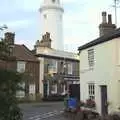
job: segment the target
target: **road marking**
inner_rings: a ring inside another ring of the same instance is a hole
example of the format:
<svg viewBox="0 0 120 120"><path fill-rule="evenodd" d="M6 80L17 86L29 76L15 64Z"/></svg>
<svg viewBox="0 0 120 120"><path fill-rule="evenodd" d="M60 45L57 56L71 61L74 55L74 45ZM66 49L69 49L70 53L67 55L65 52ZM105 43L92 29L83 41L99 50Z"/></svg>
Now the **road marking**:
<svg viewBox="0 0 120 120"><path fill-rule="evenodd" d="M38 114L40 115L36 115L34 116L29 118L29 119L33 119L39 117L46 115L48 115L54 112L53 110L53 112L43 113Z"/></svg>
<svg viewBox="0 0 120 120"><path fill-rule="evenodd" d="M42 113L38 115L36 115L27 119L32 120L39 120L44 119L55 116L55 115L59 115L59 114L63 113L63 111L59 111L55 110L53 112L43 113Z"/></svg>

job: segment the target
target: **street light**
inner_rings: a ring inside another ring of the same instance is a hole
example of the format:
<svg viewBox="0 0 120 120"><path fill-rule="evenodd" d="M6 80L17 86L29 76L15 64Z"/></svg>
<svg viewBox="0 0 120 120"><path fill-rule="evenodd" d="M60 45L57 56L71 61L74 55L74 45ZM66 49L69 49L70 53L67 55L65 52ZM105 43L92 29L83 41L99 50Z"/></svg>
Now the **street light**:
<svg viewBox="0 0 120 120"><path fill-rule="evenodd" d="M115 9L115 23L117 27L117 8L120 6L118 6L120 2L120 0L114 0L114 5L113 6Z"/></svg>
<svg viewBox="0 0 120 120"><path fill-rule="evenodd" d="M8 28L7 25L4 24L3 26L0 26L0 30L3 31L3 30Z"/></svg>

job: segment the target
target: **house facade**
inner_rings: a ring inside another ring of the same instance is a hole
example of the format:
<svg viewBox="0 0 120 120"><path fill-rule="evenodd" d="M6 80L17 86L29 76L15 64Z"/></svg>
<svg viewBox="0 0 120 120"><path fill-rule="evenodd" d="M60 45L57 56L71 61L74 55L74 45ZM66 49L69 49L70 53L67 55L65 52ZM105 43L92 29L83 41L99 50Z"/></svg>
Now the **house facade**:
<svg viewBox="0 0 120 120"><path fill-rule="evenodd" d="M91 99L95 101L96 105L96 111L103 115L107 114L108 113L112 113L120 110L120 93L119 95L120 89L120 29L115 29L115 25L110 22L111 18L108 18L108 22L106 22L106 18L106 14L101 14L105 16L103 16L103 20L102 27L105 29L100 29L100 34L101 36L95 40L92 41L84 45L79 47L80 59L80 83L81 87L80 88L81 96L81 100L84 101L85 101L90 98ZM110 32L109 29L104 28L107 26L112 26L113 30L112 28ZM102 25L98 26L101 27L101 26ZM102 32L102 36L101 34Z"/></svg>
<svg viewBox="0 0 120 120"><path fill-rule="evenodd" d="M26 90L24 91L18 91L16 95L17 95L18 98L22 98L23 100L23 98L27 100L35 100L37 99L37 95L39 94L39 64L40 66L38 59L37 61L37 57L35 57L29 49L24 45L19 45L14 43L15 34L10 32L6 32L8 33L5 33L4 42L9 45L10 52L8 57L13 58L7 61L2 61L1 59L0 64L0 68L3 69L11 70L16 71L20 73L23 73L24 75L24 79L23 77L24 81L22 85L21 86Z"/></svg>
<svg viewBox="0 0 120 120"><path fill-rule="evenodd" d="M48 33L46 33L43 37L41 41L37 41L35 48L36 48L36 55L38 58L40 62L40 81L39 81L40 86L40 90L39 92L43 95L41 96L46 97L53 94L64 95L65 95L69 88L69 85L72 84L79 84L79 61L78 57L80 57L76 54L68 52L56 50L51 48L51 43L50 34Z"/></svg>

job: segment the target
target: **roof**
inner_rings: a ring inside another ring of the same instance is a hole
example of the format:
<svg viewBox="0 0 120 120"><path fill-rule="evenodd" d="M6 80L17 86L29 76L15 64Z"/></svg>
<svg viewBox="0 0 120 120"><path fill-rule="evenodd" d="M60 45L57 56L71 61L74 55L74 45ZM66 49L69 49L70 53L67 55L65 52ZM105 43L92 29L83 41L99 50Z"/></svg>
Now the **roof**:
<svg viewBox="0 0 120 120"><path fill-rule="evenodd" d="M79 62L79 60L77 59L68 58L56 56L47 55L43 54L38 54L36 56L38 57L42 57L50 59L54 59L59 60L57 59L62 60L72 61Z"/></svg>
<svg viewBox="0 0 120 120"><path fill-rule="evenodd" d="M67 59L75 60L79 60L79 56L75 53L64 51L57 50L50 48L44 47L40 47L38 48L37 49L37 54L35 55L40 56L40 55L43 56L51 56L53 59L53 57Z"/></svg>
<svg viewBox="0 0 120 120"><path fill-rule="evenodd" d="M87 49L88 48L102 43L105 42L112 40L112 39L120 37L120 28L117 29L111 32L96 39L90 42L79 47L78 50L80 51L84 49Z"/></svg>
<svg viewBox="0 0 120 120"><path fill-rule="evenodd" d="M27 61L34 61L32 62L38 61L36 56L34 56L30 50L24 45L19 45L15 44L13 48L13 56L17 57L16 58L16 60Z"/></svg>

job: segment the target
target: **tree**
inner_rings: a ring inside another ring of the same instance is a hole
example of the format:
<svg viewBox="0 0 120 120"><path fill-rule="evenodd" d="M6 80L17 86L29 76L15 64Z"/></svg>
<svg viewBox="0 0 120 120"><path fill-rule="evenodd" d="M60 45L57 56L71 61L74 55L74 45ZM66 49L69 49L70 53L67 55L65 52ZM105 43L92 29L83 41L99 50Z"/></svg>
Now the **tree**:
<svg viewBox="0 0 120 120"><path fill-rule="evenodd" d="M20 87L20 83L22 83L23 75L18 73L14 71L7 70L7 67L4 71L4 69L0 69L0 120L22 120L22 113L19 107L18 106L18 102L16 96L16 92L23 89ZM5 43L3 39L0 42L0 60L4 60L4 61L8 62L10 58L10 52L9 45Z"/></svg>
<svg viewBox="0 0 120 120"><path fill-rule="evenodd" d="M0 44L0 59L3 60L8 60L10 52L9 47L9 45L5 43L3 39L1 39Z"/></svg>
<svg viewBox="0 0 120 120"><path fill-rule="evenodd" d="M18 102L16 96L16 92L17 90L21 90L22 89L19 85L22 81L22 75L16 72L12 71L4 70L0 70L0 120L22 120L22 114L20 108L18 106Z"/></svg>

